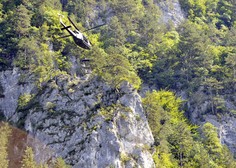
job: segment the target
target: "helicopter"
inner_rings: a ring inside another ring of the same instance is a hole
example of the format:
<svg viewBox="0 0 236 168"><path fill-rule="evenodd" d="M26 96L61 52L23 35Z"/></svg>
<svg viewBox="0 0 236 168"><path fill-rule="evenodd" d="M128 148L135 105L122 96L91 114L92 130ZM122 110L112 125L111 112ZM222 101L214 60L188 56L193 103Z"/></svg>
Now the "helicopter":
<svg viewBox="0 0 236 168"><path fill-rule="evenodd" d="M69 16L68 19L75 29L73 32L70 28L72 27L71 25L67 26L63 23L62 19L63 15L59 14L58 13L60 20L60 22L63 27L63 28L60 29L63 30L67 30L69 34L69 35L61 37L61 38L65 38L71 36L72 36L75 43L79 46L84 49L90 50L92 46L90 42L76 26L72 20L71 20ZM99 25L95 27L85 30L84 32L97 28L106 24L101 24L103 25Z"/></svg>

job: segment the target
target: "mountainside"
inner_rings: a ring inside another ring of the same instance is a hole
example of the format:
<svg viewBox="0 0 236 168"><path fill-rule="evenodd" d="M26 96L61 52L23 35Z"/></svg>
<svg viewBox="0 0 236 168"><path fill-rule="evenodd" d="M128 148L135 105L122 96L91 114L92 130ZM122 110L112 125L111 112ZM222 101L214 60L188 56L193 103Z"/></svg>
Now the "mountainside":
<svg viewBox="0 0 236 168"><path fill-rule="evenodd" d="M83 80L77 78L72 81L66 76L60 76L54 81L48 82L41 91L34 86L30 80L30 76L20 81L21 76L26 73L15 68L13 71L9 70L1 73L1 78L0 82L3 89L3 98L1 98L1 110L3 110L5 119L16 126L25 130L31 135L36 137L53 151L54 155L63 157L68 164L74 167L132 167L136 166L147 167L153 167L154 165L150 151L153 142L153 138L143 111L140 97L128 84L124 84L119 92L117 92L105 84L95 79ZM53 156L49 156L43 160L37 160L39 163L49 159ZM19 95L22 101L22 104L17 105ZM42 158L41 154L37 153L35 158ZM35 146L34 150L38 151L43 150ZM30 96L30 100L26 100L26 96ZM23 103L24 101L28 101L27 106ZM12 102L10 107L8 102Z"/></svg>
<svg viewBox="0 0 236 168"><path fill-rule="evenodd" d="M4 122L0 126L0 161L0 167L42 168L93 167L164 167L168 168L185 167L213 167L232 168L236 167L235 154L236 90L236 3L232 0L129 0L110 0L76 0L72 1L62 0L41 1L37 0L2 0L0 5L0 120ZM68 16L91 42L92 46L91 50L85 50L76 45L72 37L60 38L69 34L61 28L58 13L66 25L70 24ZM26 131L23 135L16 136L16 128ZM25 142L15 144L14 138ZM100 28L87 30L102 24Z"/></svg>

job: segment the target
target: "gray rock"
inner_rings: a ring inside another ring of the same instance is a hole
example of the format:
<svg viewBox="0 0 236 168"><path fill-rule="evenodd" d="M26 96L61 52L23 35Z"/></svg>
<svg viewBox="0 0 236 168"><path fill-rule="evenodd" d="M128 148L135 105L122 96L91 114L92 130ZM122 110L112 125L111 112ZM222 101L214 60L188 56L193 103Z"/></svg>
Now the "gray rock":
<svg viewBox="0 0 236 168"><path fill-rule="evenodd" d="M185 20L184 12L183 12L179 3L179 0L170 0L166 1L162 1L157 3L162 12L161 22L168 23L169 23L171 20L176 28L181 22Z"/></svg>
<svg viewBox="0 0 236 168"><path fill-rule="evenodd" d="M218 134L222 144L223 144L227 145L231 152L235 155L236 155L236 145L235 147L236 141L236 117L234 113L235 110L236 112L236 107L235 102L234 95L230 96L227 96L231 98L228 98L222 94L220 98L225 101L224 102L225 109L223 113L213 114L211 110L211 104L212 106L210 95L205 94L202 90L201 87L198 92L195 93L195 94L188 98L188 110L190 115L189 116L192 122L198 125L202 125L207 122L209 122L213 124L218 130Z"/></svg>
<svg viewBox="0 0 236 168"><path fill-rule="evenodd" d="M119 168L124 167L141 167L150 168L155 166L149 151L154 140L142 108L141 99L137 92L127 83L124 83L119 91L113 89L95 78L86 80L78 79L79 83L76 85L70 85L70 81L69 77L63 76L45 85L43 90L36 92L36 87L33 81L22 82L25 84L18 83L22 72L15 69L6 71L0 72L0 81L4 95L0 99L0 109L5 117L16 125L23 126L25 130L54 151L48 155L40 156L41 146L34 145L38 161L42 162L52 157L60 156L64 158L68 164L75 168L81 167L86 168L115 167ZM18 100L19 96L26 93L31 94L34 92L35 96L29 106L18 108ZM108 121L105 116L100 113L101 109L114 104L118 106L112 113L107 115L111 115ZM129 159L129 161L122 160L123 152ZM69 92L70 88L73 92Z"/></svg>

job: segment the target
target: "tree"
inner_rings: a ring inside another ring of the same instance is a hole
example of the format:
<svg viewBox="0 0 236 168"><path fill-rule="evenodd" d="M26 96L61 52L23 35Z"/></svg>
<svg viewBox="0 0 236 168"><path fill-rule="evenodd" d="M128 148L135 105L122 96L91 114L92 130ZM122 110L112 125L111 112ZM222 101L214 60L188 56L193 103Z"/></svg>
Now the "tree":
<svg viewBox="0 0 236 168"><path fill-rule="evenodd" d="M8 137L10 136L11 132L11 130L8 124L6 123L0 123L1 124L0 127L0 168L8 168L9 161L7 157L8 155L7 146L8 148Z"/></svg>
<svg viewBox="0 0 236 168"><path fill-rule="evenodd" d="M34 159L34 155L33 151L31 147L27 147L25 150L25 152L23 156L22 164L21 168L37 168L37 165Z"/></svg>
<svg viewBox="0 0 236 168"><path fill-rule="evenodd" d="M3 17L2 4L0 2L0 24L2 22L3 18Z"/></svg>
<svg viewBox="0 0 236 168"><path fill-rule="evenodd" d="M220 164L221 161L223 157L223 149L219 139L218 136L216 127L215 127L210 123L208 122L204 124L202 128L203 144L204 142L205 147L208 151L210 155L214 162Z"/></svg>
<svg viewBox="0 0 236 168"><path fill-rule="evenodd" d="M180 27L180 43L179 41L178 46L179 52L176 54L178 54L179 62L178 66L176 68L177 73L176 75L180 77L181 81L183 81L183 84L188 84L192 79L197 77L199 80L200 78L199 83L200 81L201 83L207 74L207 67L208 69L210 63L209 59L212 58L208 56L206 51L208 50L209 43L209 39L204 35L204 31L202 31L196 27L196 25L190 22L186 22L186 23L181 26L183 27ZM206 71L205 74L202 74L202 69L200 68L202 68Z"/></svg>
<svg viewBox="0 0 236 168"><path fill-rule="evenodd" d="M187 163L193 159L190 156L192 149L193 151L193 143L194 145L193 139L191 133L191 127L186 124L184 121L174 124L172 129L173 129L172 133L168 136L168 141L170 145L170 148L171 152L178 161L180 166L181 167L182 167Z"/></svg>
<svg viewBox="0 0 236 168"><path fill-rule="evenodd" d="M115 14L119 19L125 32L127 33L131 30L133 30L137 28L140 18L142 18L144 14L144 8L142 4L142 0L132 0L128 1L124 0L118 0L120 1L115 1L111 3L111 7L113 10Z"/></svg>
<svg viewBox="0 0 236 168"><path fill-rule="evenodd" d="M39 58L41 53L40 53L36 39L32 38L23 38L19 41L18 46L17 58L15 60L15 65L20 67L23 68L30 68L33 62L33 58Z"/></svg>
<svg viewBox="0 0 236 168"><path fill-rule="evenodd" d="M231 79L230 81L233 81L229 83L232 83L233 92L235 92L236 90L236 52L233 53L230 53L226 59L226 64L230 66L231 71L230 75Z"/></svg>
<svg viewBox="0 0 236 168"><path fill-rule="evenodd" d="M212 77L208 77L210 78L207 78L205 82L204 83L204 84L208 90L210 95L211 105L211 111L213 114L217 114L217 109L218 109L217 107L221 105L223 103L225 102L219 101L217 100L221 100L216 98L219 98L219 92L222 88L223 90L222 82L221 82L216 79Z"/></svg>
<svg viewBox="0 0 236 168"><path fill-rule="evenodd" d="M105 47L106 48L110 46L114 46L115 47L124 45L124 44L126 40L126 36L125 38L126 34L125 31L122 27L121 24L123 24L119 21L118 17L114 16L115 17L112 17L110 22L108 31L107 33L103 35L102 39L106 40L105 41L104 43Z"/></svg>
<svg viewBox="0 0 236 168"><path fill-rule="evenodd" d="M163 126L169 119L169 117L164 110L160 105L158 99L158 95L156 91L155 91L151 93L148 92L143 100L142 99L144 109L146 113L148 120L149 125L152 131L154 138L156 144L160 143L161 139L160 136L160 132Z"/></svg>
<svg viewBox="0 0 236 168"><path fill-rule="evenodd" d="M30 25L31 15L28 9L23 5L19 5L15 10L14 15L14 25L13 25L16 32L19 36L19 37L24 36L26 36L28 32L31 25L31 23Z"/></svg>
<svg viewBox="0 0 236 168"><path fill-rule="evenodd" d="M110 54L108 58L107 63L103 68L103 71L102 76L105 80L106 81L113 86L114 86L117 88L119 88L122 82L127 81L135 88L137 89L140 87L141 81L132 67L127 58L123 57L122 55L116 54Z"/></svg>
<svg viewBox="0 0 236 168"><path fill-rule="evenodd" d="M69 168L68 164L67 166L64 160L60 157L58 158L57 158L53 166L53 168Z"/></svg>
<svg viewBox="0 0 236 168"><path fill-rule="evenodd" d="M172 32L167 32L162 38L160 43L158 44L157 53L157 60L153 63L154 65L152 69L153 73L153 77L151 78L154 78L158 87L163 88L169 86L172 88L176 85L176 81L175 77L176 75L176 71L175 69L177 65L178 67L179 61L177 57L178 48L178 44L180 40L178 32L174 31L170 31Z"/></svg>
<svg viewBox="0 0 236 168"><path fill-rule="evenodd" d="M224 25L228 27L231 27L233 24L232 16L234 15L233 12L233 7L232 3L226 0L227 1L223 0L219 0L218 4L218 8L217 11L219 15L219 22L216 24L218 28L221 28L223 24Z"/></svg>
<svg viewBox="0 0 236 168"><path fill-rule="evenodd" d="M217 128L215 126L208 122L204 124L202 128L203 137L204 143L207 147L209 150L211 154L217 153L218 152L222 149L219 138L218 139Z"/></svg>
<svg viewBox="0 0 236 168"><path fill-rule="evenodd" d="M175 167L175 160L182 167L192 161L191 151L193 151L193 147L192 147L194 143L191 131L194 130L192 126L187 124L186 120L181 111L179 111L180 105L182 101L178 98L171 92L162 90L163 91L153 91L152 93L148 93L144 99L143 98L144 109L147 114L148 120L155 139L155 145L157 145L157 152L159 156L164 158L160 159L155 158L158 163L157 166L160 162L164 163L166 158L167 164L171 167ZM173 164L169 164L167 160L172 160ZM170 157L170 153L174 159Z"/></svg>

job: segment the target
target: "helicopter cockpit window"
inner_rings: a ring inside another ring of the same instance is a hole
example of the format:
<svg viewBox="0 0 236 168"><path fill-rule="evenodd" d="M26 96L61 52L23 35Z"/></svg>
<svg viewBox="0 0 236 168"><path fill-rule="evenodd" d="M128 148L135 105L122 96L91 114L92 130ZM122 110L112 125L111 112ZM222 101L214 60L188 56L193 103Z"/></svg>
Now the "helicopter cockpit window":
<svg viewBox="0 0 236 168"><path fill-rule="evenodd" d="M76 37L80 39L83 39L83 37L82 33L78 32L79 31L74 31Z"/></svg>

